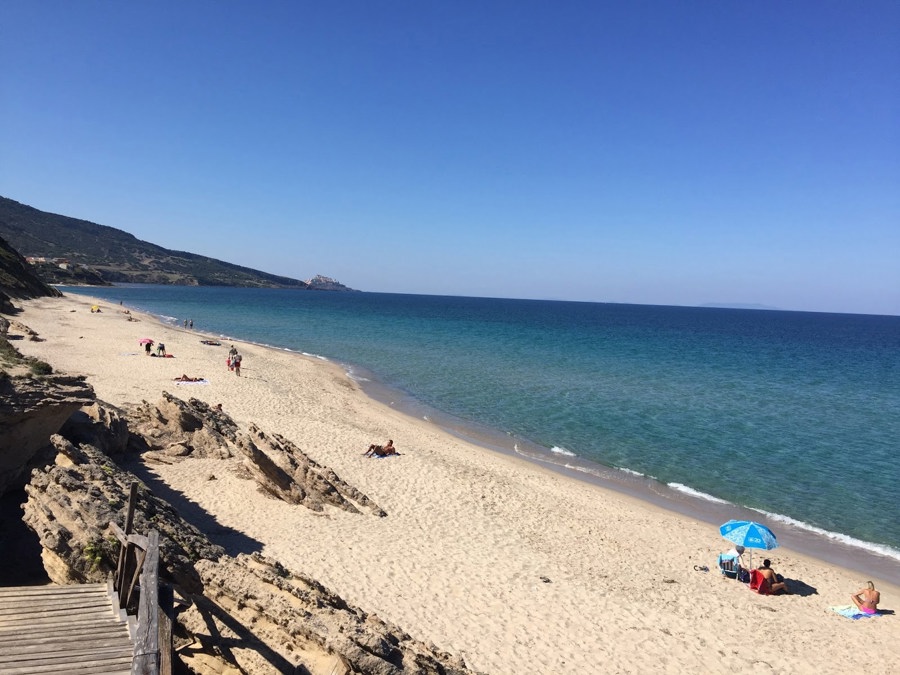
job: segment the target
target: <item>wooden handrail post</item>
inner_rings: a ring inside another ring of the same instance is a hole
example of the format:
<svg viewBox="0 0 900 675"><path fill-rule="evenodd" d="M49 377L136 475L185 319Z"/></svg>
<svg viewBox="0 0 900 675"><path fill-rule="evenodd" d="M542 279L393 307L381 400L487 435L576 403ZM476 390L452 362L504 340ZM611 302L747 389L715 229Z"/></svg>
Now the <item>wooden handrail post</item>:
<svg viewBox="0 0 900 675"><path fill-rule="evenodd" d="M120 542L119 558L113 584L120 609L129 609L135 588L139 588L139 597L133 641L132 675L172 675L172 626L174 619L173 589L167 586L160 588L159 577L160 553L158 530L150 530L146 536L133 534L138 484L134 481L130 487L128 506L124 531L113 522L110 526Z"/></svg>
<svg viewBox="0 0 900 675"><path fill-rule="evenodd" d="M156 675L159 671L160 655L158 609L159 603L158 567L159 563L159 533L155 530L151 530L148 535L148 547L141 574L141 588L137 619L137 633L134 646L134 657L132 665L132 675Z"/></svg>
<svg viewBox="0 0 900 675"><path fill-rule="evenodd" d="M123 586L127 577L127 572L129 555L134 549L133 545L127 542L127 536L133 532L133 527L137 498L137 490L138 486L137 482L132 482L130 488L124 532L126 538L126 542L121 542L117 567L114 584L115 589L119 595L120 608L125 608L127 604L129 594L123 593Z"/></svg>
<svg viewBox="0 0 900 675"><path fill-rule="evenodd" d="M173 665L173 643L172 636L174 620L174 598L173 587L166 585L160 585L158 614L159 618L159 650L160 654L159 667L159 675L172 675Z"/></svg>

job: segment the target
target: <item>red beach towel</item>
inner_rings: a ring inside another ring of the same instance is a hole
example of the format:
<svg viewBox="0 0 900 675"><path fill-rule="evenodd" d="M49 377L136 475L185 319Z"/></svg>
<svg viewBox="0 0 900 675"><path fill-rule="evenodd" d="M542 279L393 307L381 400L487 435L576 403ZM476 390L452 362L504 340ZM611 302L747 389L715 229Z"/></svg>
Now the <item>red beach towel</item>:
<svg viewBox="0 0 900 675"><path fill-rule="evenodd" d="M755 570L750 570L750 580L749 585L750 589L760 594L766 595L771 594L770 584L768 580L763 576L759 570L753 569Z"/></svg>

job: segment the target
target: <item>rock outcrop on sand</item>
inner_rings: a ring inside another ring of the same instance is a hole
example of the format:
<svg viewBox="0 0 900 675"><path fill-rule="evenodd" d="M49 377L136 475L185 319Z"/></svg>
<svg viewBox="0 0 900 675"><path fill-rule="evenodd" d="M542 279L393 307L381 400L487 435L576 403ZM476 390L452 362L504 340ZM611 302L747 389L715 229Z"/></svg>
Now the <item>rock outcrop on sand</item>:
<svg viewBox="0 0 900 675"><path fill-rule="evenodd" d="M364 494L338 477L334 471L318 464L287 439L277 434L270 437L252 424L248 433L238 437L238 446L246 457L244 465L265 492L290 503L300 504L321 512L326 504L354 513L360 513L359 507L369 510L372 514L383 517L387 514Z"/></svg>
<svg viewBox="0 0 900 675"><path fill-rule="evenodd" d="M232 657L245 672L263 672L274 661L282 667L277 672L294 672L286 666L301 661L311 672L362 673L377 675L412 673L446 675L470 673L461 659L415 639L395 626L348 604L313 579L286 569L276 562L257 554L249 555L242 554L235 558L227 558L216 563L204 560L195 565L206 587L204 597L183 615L183 624L199 633L212 622L216 625L216 632L228 640ZM267 653L260 645L285 645L278 656ZM224 614L237 622L230 625L224 618Z"/></svg>
<svg viewBox="0 0 900 675"><path fill-rule="evenodd" d="M132 432L129 449L142 454L145 460L171 463L197 457L225 459L243 455L242 469L259 484L261 490L278 499L319 511L328 505L356 514L364 510L381 517L387 514L367 496L341 479L333 470L320 465L289 440L277 434L268 435L253 424L243 433L227 414L193 397L185 402L164 391L161 400L156 403L143 402L125 412Z"/></svg>
<svg viewBox="0 0 900 675"><path fill-rule="evenodd" d="M185 402L164 391L160 400L155 403L143 402L126 410L129 427L132 433L130 440L130 449L148 460L170 463L186 457L227 459L238 455L237 444L238 427L228 415L209 406L205 402L192 398Z"/></svg>

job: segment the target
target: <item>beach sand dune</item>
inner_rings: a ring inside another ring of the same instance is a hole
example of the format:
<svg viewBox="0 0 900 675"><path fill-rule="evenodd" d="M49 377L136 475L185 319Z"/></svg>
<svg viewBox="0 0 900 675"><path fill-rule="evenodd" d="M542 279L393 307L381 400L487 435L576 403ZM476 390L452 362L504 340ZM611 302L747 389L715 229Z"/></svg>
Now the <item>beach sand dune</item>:
<svg viewBox="0 0 900 675"><path fill-rule="evenodd" d="M113 306L102 303L103 313L89 313L95 299L71 297L28 301L18 319L36 330L45 341L16 343L23 353L49 361L57 371L86 374L100 399L116 405L157 400L163 391L218 404L244 428L252 422L268 433L280 433L376 501L389 514L382 518L328 509L322 514L267 498L236 471L239 460L190 459L174 465L146 465L144 471L215 517L220 530L207 533L232 554L257 550L320 581L349 602L400 625L414 636L465 657L470 666L489 673L621 673L667 672L832 673L862 668L871 673L900 672L900 623L896 614L854 622L829 612L867 581L862 575L781 548L770 555L778 572L809 585L803 595L764 598L714 572L695 572L694 565L714 566L716 554L725 548L714 527L625 496L465 442L420 419L411 418L365 396L337 365L319 359L237 342L244 357L241 378L225 368L229 341L218 347L201 344L202 334L164 325L145 315L131 323ZM402 456L377 459L362 456L369 444L393 438ZM149 358L137 346L143 336L163 341L174 359ZM900 609L900 589L877 580L885 608ZM210 385L179 387L172 380L183 373L207 378Z"/></svg>

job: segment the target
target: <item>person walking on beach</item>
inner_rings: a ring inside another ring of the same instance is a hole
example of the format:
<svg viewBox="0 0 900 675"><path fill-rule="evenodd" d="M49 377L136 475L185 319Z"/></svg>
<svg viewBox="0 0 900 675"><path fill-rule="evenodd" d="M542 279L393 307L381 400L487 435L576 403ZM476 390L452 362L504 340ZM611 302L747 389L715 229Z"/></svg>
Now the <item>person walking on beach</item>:
<svg viewBox="0 0 900 675"><path fill-rule="evenodd" d="M242 357L240 353L236 353L232 358L232 366L237 376L240 376L240 372Z"/></svg>
<svg viewBox="0 0 900 675"><path fill-rule="evenodd" d="M877 606L880 601L880 593L876 590L872 581L868 581L866 588L862 589L851 595L851 599L860 611L866 614L873 614L877 613Z"/></svg>
<svg viewBox="0 0 900 675"><path fill-rule="evenodd" d="M189 323L189 327L192 331L193 327L193 321L191 318L188 323Z"/></svg>
<svg viewBox="0 0 900 675"><path fill-rule="evenodd" d="M183 324L185 329L188 327L188 320L184 320Z"/></svg>

